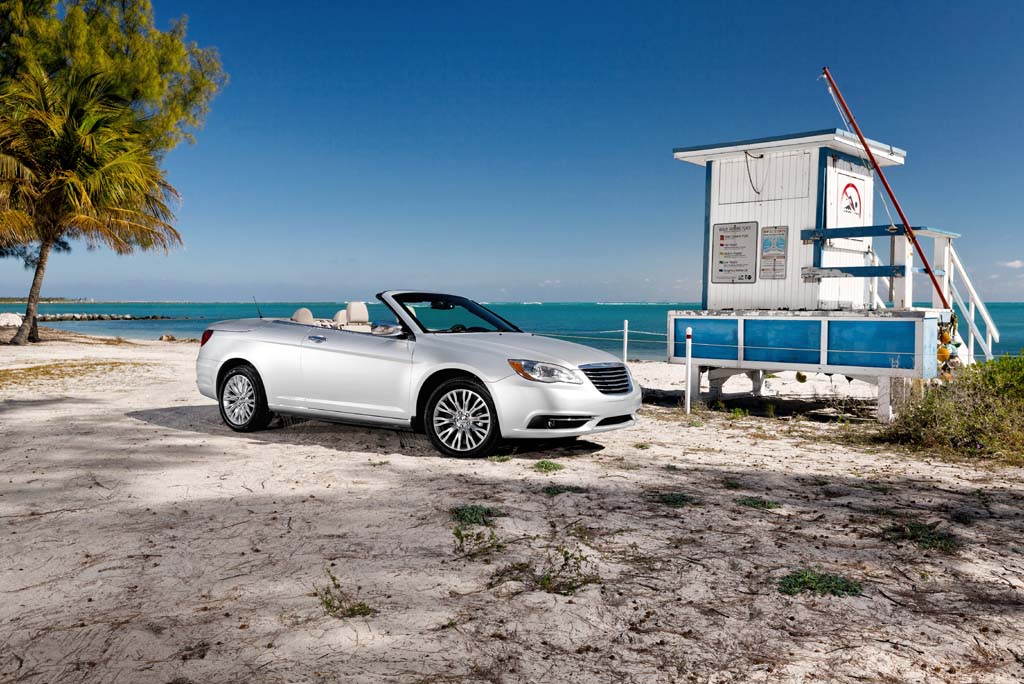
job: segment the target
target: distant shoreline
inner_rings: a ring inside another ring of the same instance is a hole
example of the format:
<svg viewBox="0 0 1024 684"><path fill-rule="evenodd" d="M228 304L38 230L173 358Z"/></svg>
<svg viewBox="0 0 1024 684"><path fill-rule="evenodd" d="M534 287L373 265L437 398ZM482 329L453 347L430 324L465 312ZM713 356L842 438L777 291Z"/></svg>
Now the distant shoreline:
<svg viewBox="0 0 1024 684"><path fill-rule="evenodd" d="M127 305L138 304L209 305L219 304L242 305L253 305L252 300L222 300L210 301L188 300L105 300L86 298L45 298L40 300L39 304L52 304ZM484 305L601 305L610 306L654 306L677 305L692 306L700 303L693 301L585 301L581 300L567 301L501 301L487 300ZM258 305L331 305L345 303L349 301L361 301L374 302L373 298L362 300L325 300L321 301L301 300L258 301ZM0 305L27 305L26 299L0 297ZM987 304L1015 304L1024 305L1024 301L1004 300L987 300ZM928 302L919 302L918 306L926 307Z"/></svg>
<svg viewBox="0 0 1024 684"><path fill-rule="evenodd" d="M144 304L209 305L217 304L250 305L254 303L250 300L199 301L191 300L112 300L51 298L40 300L40 304ZM673 301L529 301L501 301L487 300L486 305L564 305L568 304L597 305L630 305L634 306L693 305L699 302ZM360 301L373 302L375 298L361 299L312 301L308 300L293 300L257 301L261 305L288 304L299 304L310 305L347 303L349 301ZM28 304L24 299L6 298L0 297L0 304Z"/></svg>
<svg viewBox="0 0 1024 684"><path fill-rule="evenodd" d="M41 298L39 304L67 303L71 304L84 303L93 303L94 300L85 298L79 299L58 297L56 298ZM27 305L26 298L9 297L0 297L0 304L16 304Z"/></svg>

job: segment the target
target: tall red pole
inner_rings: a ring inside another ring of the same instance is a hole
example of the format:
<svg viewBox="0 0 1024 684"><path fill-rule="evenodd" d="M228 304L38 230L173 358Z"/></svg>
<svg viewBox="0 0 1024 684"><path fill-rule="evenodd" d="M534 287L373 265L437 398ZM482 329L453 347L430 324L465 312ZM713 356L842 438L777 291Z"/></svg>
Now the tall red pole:
<svg viewBox="0 0 1024 684"><path fill-rule="evenodd" d="M887 180L861 130L834 80L831 75L828 67L823 67L823 74L836 97L847 119L853 127L866 153L894 206L903 224L907 238L912 242L945 308L950 309L950 305L910 224L895 194ZM907 273L905 277L912 277L912 273Z"/></svg>

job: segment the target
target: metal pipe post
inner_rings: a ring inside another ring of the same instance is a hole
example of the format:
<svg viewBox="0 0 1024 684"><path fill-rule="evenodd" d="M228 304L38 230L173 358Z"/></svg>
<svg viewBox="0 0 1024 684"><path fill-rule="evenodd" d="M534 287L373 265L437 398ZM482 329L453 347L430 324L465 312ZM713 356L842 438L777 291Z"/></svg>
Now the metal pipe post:
<svg viewBox="0 0 1024 684"><path fill-rule="evenodd" d="M622 355L623 363L627 363L628 359L627 355L628 351L628 344L629 324L628 320L624 320L623 335L623 348Z"/></svg>
<svg viewBox="0 0 1024 684"><path fill-rule="evenodd" d="M691 396L693 384L691 380L692 366L692 327L686 327L686 342L685 346L686 362L685 366L686 370L685 414L691 414Z"/></svg>

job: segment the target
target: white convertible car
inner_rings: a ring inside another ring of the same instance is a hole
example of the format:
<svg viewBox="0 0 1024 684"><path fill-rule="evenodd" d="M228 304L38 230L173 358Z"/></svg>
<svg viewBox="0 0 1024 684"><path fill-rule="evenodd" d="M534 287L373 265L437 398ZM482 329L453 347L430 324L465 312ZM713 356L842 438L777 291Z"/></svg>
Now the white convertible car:
<svg viewBox="0 0 1024 684"><path fill-rule="evenodd" d="M451 456L479 456L490 452L501 438L557 438L577 436L631 426L642 397L626 366L609 354L590 347L524 332L486 307L460 296L412 291L387 291L376 296L394 315L388 322L370 324L365 303L353 302L329 320L315 320L309 310L302 307L289 319L245 319L216 323L203 333L196 367L198 388L202 394L218 401L222 418L231 429L244 432L265 428L275 413L403 429L424 430L438 451Z"/></svg>

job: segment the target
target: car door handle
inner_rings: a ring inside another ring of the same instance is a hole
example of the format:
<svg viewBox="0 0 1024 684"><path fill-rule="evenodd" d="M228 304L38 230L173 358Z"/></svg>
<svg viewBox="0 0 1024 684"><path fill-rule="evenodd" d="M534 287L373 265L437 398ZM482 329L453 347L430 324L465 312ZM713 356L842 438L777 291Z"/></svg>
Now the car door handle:
<svg viewBox="0 0 1024 684"><path fill-rule="evenodd" d="M306 338L309 340L316 343L321 343L325 342L327 338L325 336L317 335L311 335Z"/></svg>

